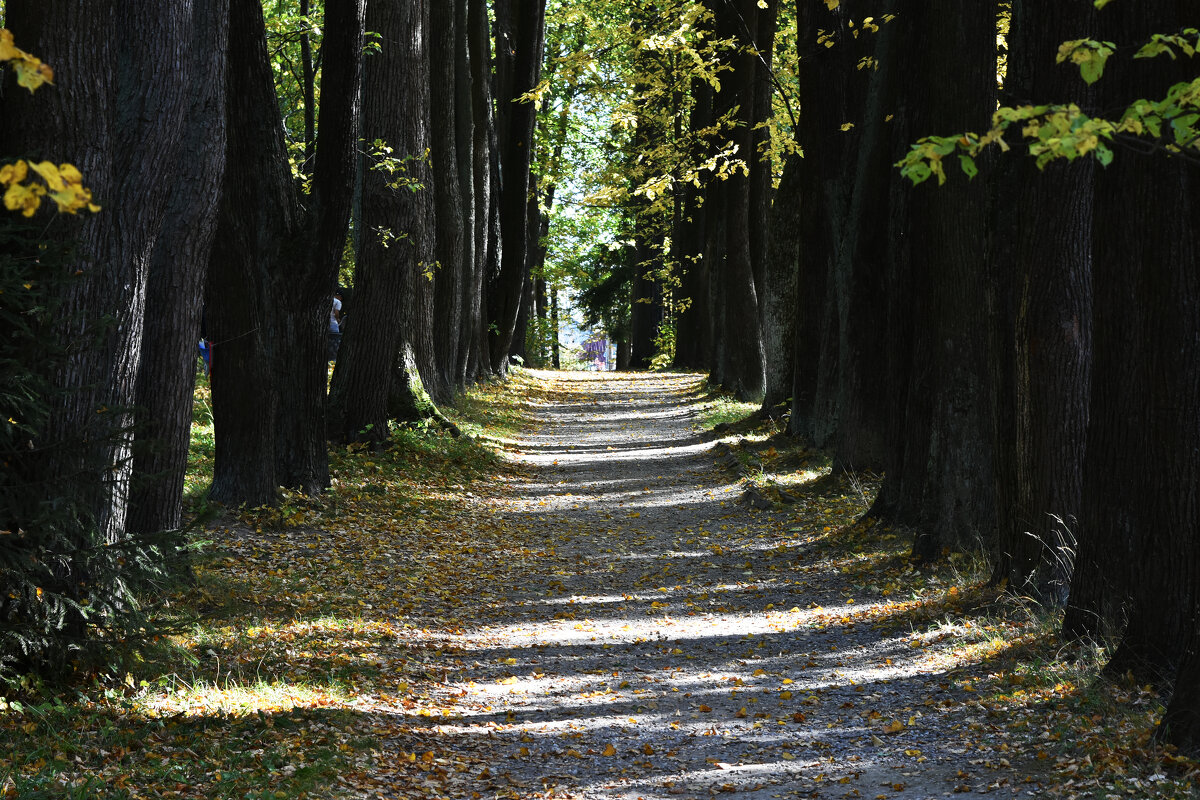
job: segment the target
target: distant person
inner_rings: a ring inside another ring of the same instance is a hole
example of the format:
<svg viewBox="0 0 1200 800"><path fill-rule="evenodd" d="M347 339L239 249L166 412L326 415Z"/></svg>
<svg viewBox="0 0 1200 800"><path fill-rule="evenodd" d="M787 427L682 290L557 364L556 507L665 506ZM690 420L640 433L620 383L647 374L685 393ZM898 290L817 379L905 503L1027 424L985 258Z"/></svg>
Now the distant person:
<svg viewBox="0 0 1200 800"><path fill-rule="evenodd" d="M341 325L343 304L342 299L342 292L340 288L335 294L332 303L329 325L327 360L331 361L336 359L337 353L340 346L341 334Z"/></svg>

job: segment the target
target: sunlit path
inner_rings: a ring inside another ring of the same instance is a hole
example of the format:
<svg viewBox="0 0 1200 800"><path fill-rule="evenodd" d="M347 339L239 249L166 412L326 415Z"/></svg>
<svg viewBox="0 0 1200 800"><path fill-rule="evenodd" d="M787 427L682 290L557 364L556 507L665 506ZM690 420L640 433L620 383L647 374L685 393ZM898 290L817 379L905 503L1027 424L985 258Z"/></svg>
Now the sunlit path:
<svg viewBox="0 0 1200 800"><path fill-rule="evenodd" d="M465 669L446 691L461 694L454 718L436 726L441 735L481 753L488 766L477 777L480 796L611 798L706 797L723 792L752 797L930 797L1003 782L1017 793L1020 779L999 765L976 776L960 741L946 736L947 727L970 724L969 692L947 674L962 659L907 631L885 633L896 604L859 598L835 567L812 555L810 542L828 528L828 519L794 506L757 511L735 504L741 489L737 475L713 466L712 442L703 441L695 427L700 378L687 375L617 376L592 373L535 373L550 397L532 404L537 425L509 448L509 457L534 467L533 475L496 511L500 524L528 532L527 547L545 555L540 568L504 590L505 601L459 635L440 642L459 656Z"/></svg>

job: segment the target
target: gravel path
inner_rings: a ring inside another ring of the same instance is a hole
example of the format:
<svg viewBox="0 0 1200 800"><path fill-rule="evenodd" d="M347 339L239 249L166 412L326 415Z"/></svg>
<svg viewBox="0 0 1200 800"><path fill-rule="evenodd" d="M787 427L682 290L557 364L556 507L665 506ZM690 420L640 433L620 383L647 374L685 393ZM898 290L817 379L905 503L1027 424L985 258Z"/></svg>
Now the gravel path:
<svg viewBox="0 0 1200 800"><path fill-rule="evenodd" d="M1004 725L971 695L972 670L921 632L885 633L873 622L884 599L856 596L846 578L814 556L807 544L814 532L800 505L758 511L734 504L741 490L735 475L714 465L711 442L701 441L694 413L700 384L697 376L537 373L550 387L549 399L535 409L541 427L524 437L511 456L535 467L535 475L500 511L500 523L529 529L529 547L550 555L555 568L505 592L509 602L487 613L484 626L448 642L464 657L465 670L453 686L462 716L439 726L439 735L474 741L490 762L478 783L479 797L655 798L701 797L930 798L968 791L1035 797L1040 791L1004 760Z"/></svg>

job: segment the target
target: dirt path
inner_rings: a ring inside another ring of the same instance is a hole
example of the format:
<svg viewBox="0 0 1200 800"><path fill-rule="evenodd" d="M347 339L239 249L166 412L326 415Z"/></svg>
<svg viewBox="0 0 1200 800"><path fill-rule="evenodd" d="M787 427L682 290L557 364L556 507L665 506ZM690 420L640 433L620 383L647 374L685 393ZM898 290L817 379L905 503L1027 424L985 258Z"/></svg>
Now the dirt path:
<svg viewBox="0 0 1200 800"><path fill-rule="evenodd" d="M506 591L507 602L480 614L484 625L446 642L463 659L464 671L447 682L461 716L437 727L438 735L473 745L489 763L473 780L481 797L659 798L706 797L930 798L966 791L1035 796L1040 791L1005 761L1004 726L972 698L972 670L925 632L886 632L887 600L852 583L810 548L822 521L812 511L819 499L757 512L734 503L741 490L735 474L714 466L713 443L700 439L695 416L696 376L613 377L591 373L543 373L557 402L547 401L535 410L541 426L518 444L511 456L536 468L535 475L499 512L494 524L529 529L529 547L553 567Z"/></svg>

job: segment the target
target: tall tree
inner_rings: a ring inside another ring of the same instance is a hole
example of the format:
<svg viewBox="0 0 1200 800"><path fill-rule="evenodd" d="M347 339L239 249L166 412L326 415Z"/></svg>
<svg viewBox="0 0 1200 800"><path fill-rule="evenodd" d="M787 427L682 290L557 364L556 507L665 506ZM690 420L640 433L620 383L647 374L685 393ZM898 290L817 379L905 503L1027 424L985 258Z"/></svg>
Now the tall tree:
<svg viewBox="0 0 1200 800"><path fill-rule="evenodd" d="M36 97L12 85L3 95L0 119L0 150L7 153L38 154L79 167L104 212L54 221L60 238L74 240L81 279L70 284L60 314L72 323L54 332L67 341L99 336L96 348L73 348L57 384L68 391L55 395L46 433L49 475L87 494L80 499L104 538L112 542L124 536L132 468L133 416L145 314L145 298L153 254L176 178L172 165L179 164L189 105L193 25L197 20L192 3L177 3L166 9L149 2L112 3L26 2L7 2L5 21L24 46L55 66L57 87ZM87 440L88 448L54 447L53 441ZM95 470L103 470L103 480L80 481ZM63 35L63 31L87 31L89 36ZM137 41L138 47L118 47L125 41Z"/></svg>
<svg viewBox="0 0 1200 800"><path fill-rule="evenodd" d="M1079 571L1063 626L1069 634L1098 634L1124 603L1128 622L1107 670L1118 675L1132 672L1142 680L1169 681L1193 636L1197 609L1198 552L1195 532L1200 522L1200 317L1200 250L1196 228L1200 188L1196 170L1181 158L1136 159L1126 154L1096 174L1093 239L1093 363L1079 539ZM1096 84L1099 108L1121 108L1194 76L1190 66L1163 57L1125 61ZM1117 3L1097 14L1098 40L1144 42L1157 31L1182 29L1193 13L1188 3L1164 1L1148 7Z"/></svg>
<svg viewBox="0 0 1200 800"><path fill-rule="evenodd" d="M278 484L317 494L329 484L325 413L327 333L332 297L347 231L355 165L364 28L364 0L332 4L326 10L321 87L322 104L310 190L303 198L290 172L266 44L262 7L252 0L232 0L227 111L230 135L219 231L212 261L208 292L209 322L215 342L212 377L216 448L212 497L227 504L272 502Z"/></svg>
<svg viewBox="0 0 1200 800"><path fill-rule="evenodd" d="M459 41L465 39L465 31L457 28L458 3L444 0L432 3L429 33L429 76L431 92L436 91L441 99L430 103L430 147L435 209L436 263L434 270L434 344L438 379L435 385L444 394L432 398L439 402L449 401L458 379L463 316L463 285L469 273L465 268L466 236L473 234L466 228L464 216L464 195L459 155L459 95L469 97L465 86L459 87Z"/></svg>
<svg viewBox="0 0 1200 800"><path fill-rule="evenodd" d="M546 0L495 0L496 40L496 99L501 183L499 201L502 248L499 273L488 287L489 318L494 330L490 338L491 368L500 375L506 373L525 284L528 247L527 203L531 186L530 170L536 109L532 102L523 98L536 87L540 79L544 41Z"/></svg>
<svg viewBox="0 0 1200 800"><path fill-rule="evenodd" d="M426 272L431 266L436 245L431 224L434 199L429 168L424 156L429 147L429 3L395 3L373 0L367 6L367 26L380 37L380 51L367 60L364 76L364 139L380 143L379 160L363 177L362 236L355 269L356 309L347 323L331 387L330 402L336 440L386 442L389 418L398 415L408 421L424 415L417 396L423 374L417 365L417 353L432 354L432 296Z"/></svg>
<svg viewBox="0 0 1200 800"><path fill-rule="evenodd" d="M726 20L725 30L740 47L730 58L734 74L726 76L722 91L718 91L718 111L727 109L735 118L732 141L746 168L734 171L722 187L726 221L723 260L713 265L720 271L721 319L718 323L726 341L720 355L720 378L723 385L743 400L760 401L765 385L764 354L759 320L752 241L756 227L765 223L765 219L751 219L751 173L757 157L755 146L756 106L754 99L758 66L754 47L757 37L760 10L755 0L737 0L735 8L718 16L718 36L722 30L720 20Z"/></svg>
<svg viewBox="0 0 1200 800"><path fill-rule="evenodd" d="M999 166L996 227L989 279L989 327L992 332L994 451L996 455L997 525L995 580L1006 581L1014 590L1056 606L1065 603L1078 521L1090 383L1091 343L1092 182L1094 162L1052 163L1039 170L1032 158L1005 158ZM1088 100L1086 89L1076 69L1053 63L1059 44L1092 28L1093 4L1087 0L1069 0L1051 4L1014 0L1007 37L1008 58L1001 100L1007 105Z"/></svg>
<svg viewBox="0 0 1200 800"><path fill-rule="evenodd" d="M189 158L180 160L180 182L189 188L172 194L151 258L146 295L146 315L141 344L142 358L138 373L136 403L140 437L151 437L150 445L139 450L134 459L134 485L128 527L136 531L154 531L178 528L182 522L182 497L190 439L198 340L203 306L203 292L216 225L225 160L225 70L229 17L227 0L196 0L193 6L192 40L186 62L191 102L182 141Z"/></svg>

